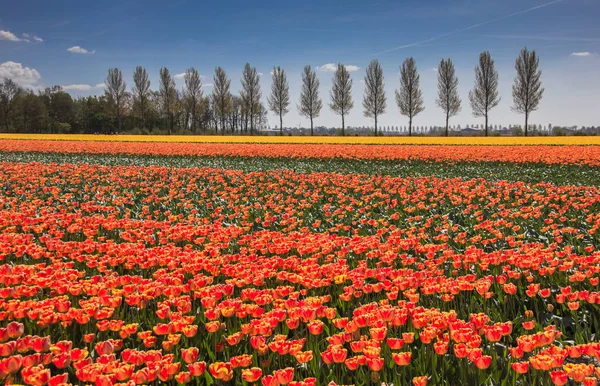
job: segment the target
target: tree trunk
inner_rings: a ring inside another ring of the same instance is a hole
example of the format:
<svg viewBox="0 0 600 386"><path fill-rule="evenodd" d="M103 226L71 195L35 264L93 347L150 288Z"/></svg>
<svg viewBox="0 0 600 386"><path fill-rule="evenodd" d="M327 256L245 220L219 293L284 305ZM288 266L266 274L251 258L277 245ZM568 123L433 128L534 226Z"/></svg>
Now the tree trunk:
<svg viewBox="0 0 600 386"><path fill-rule="evenodd" d="M280 111L280 133L282 137L283 135L282 120L282 114Z"/></svg>
<svg viewBox="0 0 600 386"><path fill-rule="evenodd" d="M375 115L375 135L377 138L378 130L377 119L377 115Z"/></svg>
<svg viewBox="0 0 600 386"><path fill-rule="evenodd" d="M445 136L448 137L449 135L449 115L447 112L446 119L446 123Z"/></svg>
<svg viewBox="0 0 600 386"><path fill-rule="evenodd" d="M488 116L486 111L485 118L485 135L487 138L488 134Z"/></svg>
<svg viewBox="0 0 600 386"><path fill-rule="evenodd" d="M143 129L145 129L145 117L143 104L142 102L141 106L140 106L142 111L141 112L142 128Z"/></svg>
<svg viewBox="0 0 600 386"><path fill-rule="evenodd" d="M410 116L409 119L409 136L412 136L412 116Z"/></svg>
<svg viewBox="0 0 600 386"><path fill-rule="evenodd" d="M527 138L528 134L528 115L526 111L525 116L525 135Z"/></svg>
<svg viewBox="0 0 600 386"><path fill-rule="evenodd" d="M345 127L344 114L342 114L342 136L345 136Z"/></svg>
<svg viewBox="0 0 600 386"><path fill-rule="evenodd" d="M314 134L313 129L313 119L311 115L310 119L311 125L311 136L315 135Z"/></svg>
<svg viewBox="0 0 600 386"><path fill-rule="evenodd" d="M254 131L254 113L253 108L251 108L250 113L250 135L253 135Z"/></svg>

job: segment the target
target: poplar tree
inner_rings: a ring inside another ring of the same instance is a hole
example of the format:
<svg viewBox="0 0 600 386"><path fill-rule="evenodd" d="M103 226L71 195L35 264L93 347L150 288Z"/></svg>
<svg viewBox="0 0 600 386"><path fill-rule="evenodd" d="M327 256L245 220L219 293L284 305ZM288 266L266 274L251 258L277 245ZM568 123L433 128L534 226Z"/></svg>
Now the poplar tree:
<svg viewBox="0 0 600 386"><path fill-rule="evenodd" d="M537 110L544 93L544 89L541 82L541 76L542 72L539 69L539 59L534 50L530 52L527 48L524 48L516 60L515 67L517 74L512 87L513 102L512 111L525 115L525 136L528 136L528 122L530 113Z"/></svg>
<svg viewBox="0 0 600 386"><path fill-rule="evenodd" d="M353 107L352 94L352 80L348 71L342 64L338 64L334 76L332 89L330 93L331 100L330 107L332 111L342 117L342 135L345 136L345 117Z"/></svg>
<svg viewBox="0 0 600 386"><path fill-rule="evenodd" d="M364 113L365 116L374 118L375 132L376 137L378 133L378 116L384 113L387 106L387 101L384 88L384 78L381 66L377 60L373 60L367 68L364 81L365 87L365 92L363 101Z"/></svg>

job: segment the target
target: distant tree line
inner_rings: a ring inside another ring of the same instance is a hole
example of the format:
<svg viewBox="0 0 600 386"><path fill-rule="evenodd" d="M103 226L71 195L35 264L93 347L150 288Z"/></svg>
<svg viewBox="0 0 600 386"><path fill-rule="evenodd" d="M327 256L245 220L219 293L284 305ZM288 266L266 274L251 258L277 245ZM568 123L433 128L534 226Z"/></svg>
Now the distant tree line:
<svg viewBox="0 0 600 386"><path fill-rule="evenodd" d="M188 68L184 75L184 87L178 91L173 77L167 68L160 68L158 91L152 91L148 73L139 65L133 73L133 81L130 88L119 68L109 68L105 83L105 94L99 97L93 96L74 99L59 86L50 87L37 93L20 87L11 79L5 78L0 85L0 127L7 132L58 133L112 133L116 132L149 133L236 134L254 134L266 125L268 109L278 115L280 132L283 136L283 120L290 107L289 87L285 70L279 67L273 68L271 91L267 98L267 107L261 101L260 74L248 62L244 68L241 81L241 91L239 95L232 94L230 80L223 68L217 67L214 72L212 93L204 95L201 77L195 68ZM524 134L528 135L529 115L538 109L543 93L539 60L535 52L524 48L515 62L516 77L512 89L513 103L512 110L524 115ZM482 52L475 70L475 84L469 95L469 102L474 116L485 118L484 133L488 135L488 113L501 102L498 94L499 78L490 52ZM408 134L413 135L413 119L425 109L416 62L412 57L405 60L400 67L400 86L394 94L399 112L409 118ZM437 69L438 81L436 104L444 113L445 125L444 135L448 136L450 119L461 111L462 102L458 94L458 79L451 59L442 59ZM378 119L387 109L383 71L378 61L374 59L367 67L364 81L365 87L363 102L364 115L374 120L375 135L379 135ZM352 96L352 79L345 65L338 64L333 77L329 108L341 117L341 134L345 135L345 118L354 107ZM302 88L297 108L300 114L310 120L311 136L314 132L314 120L320 116L323 105L319 92L319 80L315 71L309 66L305 66L302 73Z"/></svg>

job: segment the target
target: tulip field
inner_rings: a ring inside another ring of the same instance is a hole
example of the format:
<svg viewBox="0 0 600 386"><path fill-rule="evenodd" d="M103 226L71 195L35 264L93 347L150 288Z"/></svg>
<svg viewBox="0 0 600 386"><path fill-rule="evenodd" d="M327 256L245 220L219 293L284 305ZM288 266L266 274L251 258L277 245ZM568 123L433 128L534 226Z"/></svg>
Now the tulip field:
<svg viewBox="0 0 600 386"><path fill-rule="evenodd" d="M600 374L600 147L574 144L506 145L311 144L111 142L0 139L0 380L6 384L45 385L132 385L153 384L298 386L327 385L587 385L597 385Z"/></svg>

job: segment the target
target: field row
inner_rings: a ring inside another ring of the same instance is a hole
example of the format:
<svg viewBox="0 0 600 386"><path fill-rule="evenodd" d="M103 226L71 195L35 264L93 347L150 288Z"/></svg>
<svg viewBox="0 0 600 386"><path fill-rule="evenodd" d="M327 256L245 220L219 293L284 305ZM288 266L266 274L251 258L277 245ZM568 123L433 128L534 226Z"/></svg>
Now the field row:
<svg viewBox="0 0 600 386"><path fill-rule="evenodd" d="M46 152L61 153L151 155L177 156L254 157L308 159L312 158L333 159L396 160L414 160L451 163L460 162L507 162L519 164L530 163L538 163L552 165L575 165L600 166L600 146L450 146L425 145L421 146L403 145L338 145L316 144L257 144L239 143L235 144L211 143L111 142L94 141L0 140L0 152Z"/></svg>
<svg viewBox="0 0 600 386"><path fill-rule="evenodd" d="M596 146L600 145L600 137L590 136L574 136L552 137L548 136L526 137L428 137L418 136L414 137L402 136L368 137L346 136L348 137L330 136L246 136L192 135L186 136L176 135L168 136L146 135L104 135L82 134L0 134L0 139L21 140L97 141L123 142L196 143L272 143L311 144L347 144L402 145L526 145L574 145L585 146L592 145Z"/></svg>
<svg viewBox="0 0 600 386"><path fill-rule="evenodd" d="M15 383L123 383L140 384L158 382L283 385L364 384L465 385L565 385L569 379L591 385L600 377L600 345L598 341L600 302L600 192L598 187L431 177L394 177L362 174L310 173L279 170L249 172L210 168L2 162L0 170L0 317L4 327L0 331L0 375Z"/></svg>

